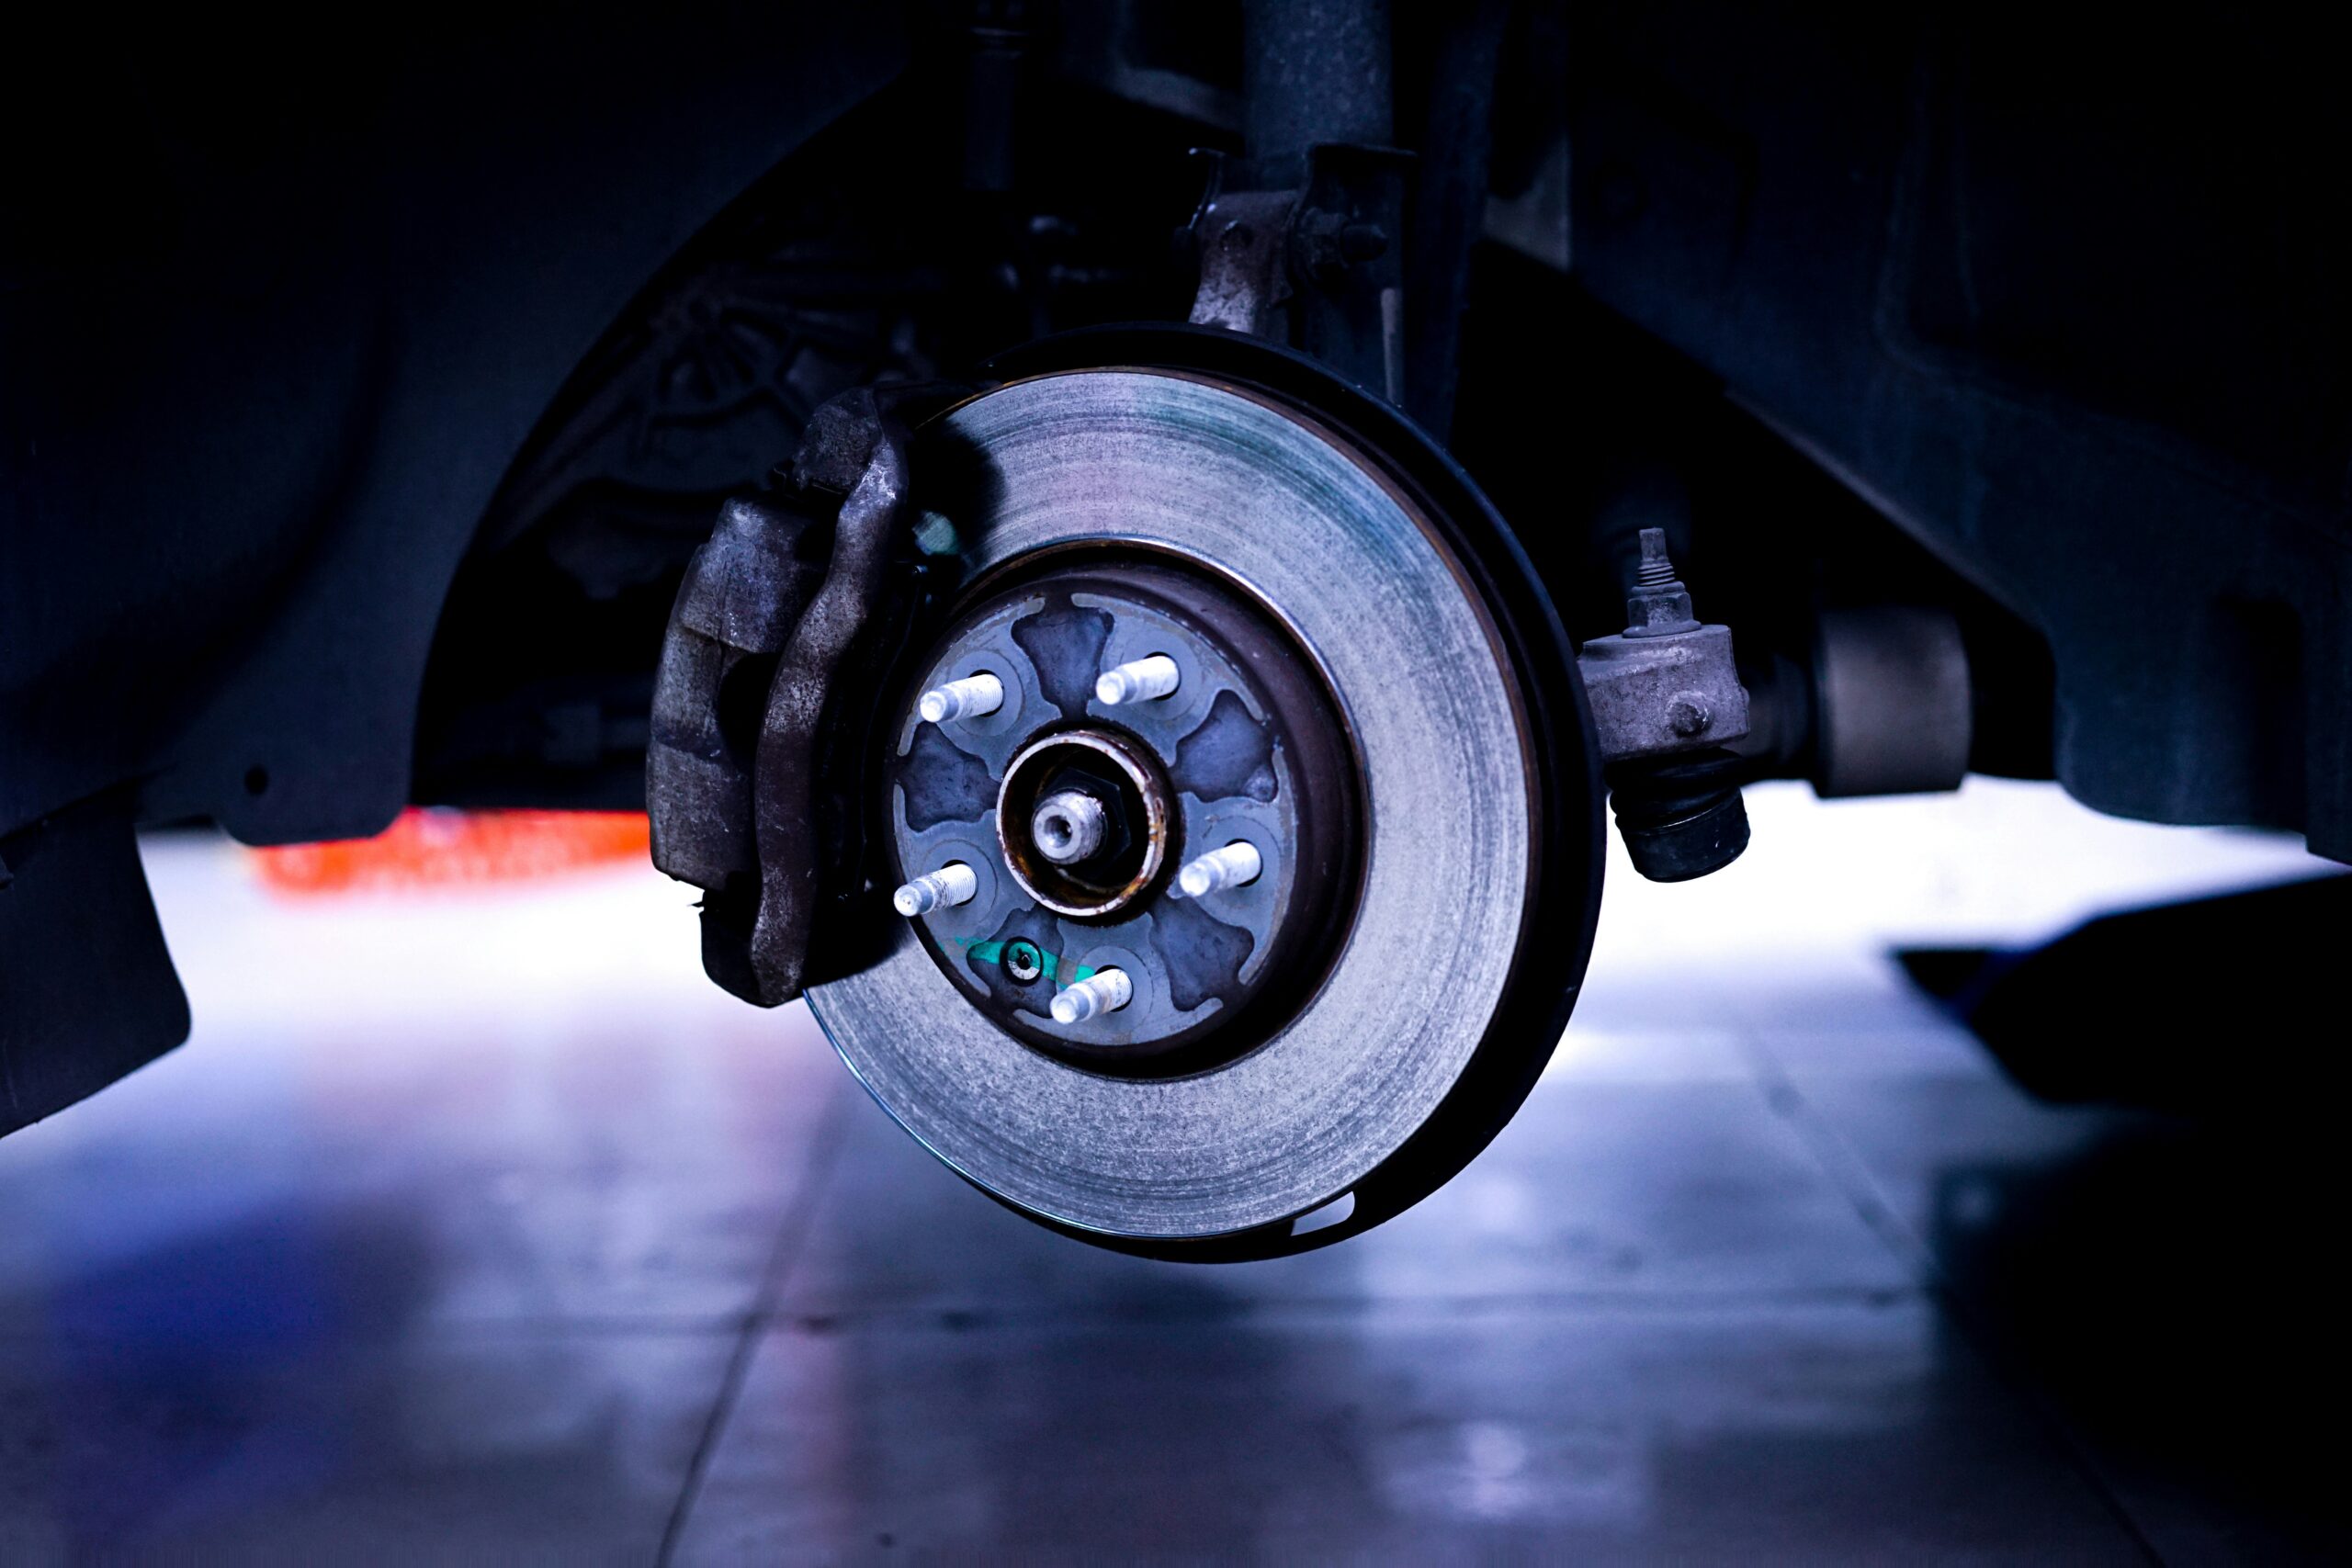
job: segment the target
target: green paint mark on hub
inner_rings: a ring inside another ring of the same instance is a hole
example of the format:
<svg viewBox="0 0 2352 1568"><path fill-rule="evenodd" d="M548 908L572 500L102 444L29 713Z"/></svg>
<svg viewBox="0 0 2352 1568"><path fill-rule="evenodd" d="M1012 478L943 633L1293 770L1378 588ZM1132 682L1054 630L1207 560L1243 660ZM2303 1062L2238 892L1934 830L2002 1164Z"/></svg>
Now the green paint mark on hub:
<svg viewBox="0 0 2352 1568"><path fill-rule="evenodd" d="M1091 977L1098 971L1092 966L1075 964L1069 966L1067 979L1060 977L1063 965L1060 956L1033 943L958 937L947 939L963 948L973 957L982 962L1004 965L1006 950L1012 946L1027 945L1037 954L1042 977L1055 984L1058 990Z"/></svg>

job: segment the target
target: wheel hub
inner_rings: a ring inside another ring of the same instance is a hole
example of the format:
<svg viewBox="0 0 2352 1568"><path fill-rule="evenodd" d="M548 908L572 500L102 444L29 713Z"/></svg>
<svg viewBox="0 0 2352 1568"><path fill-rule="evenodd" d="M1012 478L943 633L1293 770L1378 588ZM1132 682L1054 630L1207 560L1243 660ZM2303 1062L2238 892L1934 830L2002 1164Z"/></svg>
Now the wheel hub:
<svg viewBox="0 0 2352 1568"><path fill-rule="evenodd" d="M1312 661L1244 589L1148 552L1113 551L1042 563L979 593L952 625L904 704L889 774L898 870L910 886L994 850L967 898L927 906L914 919L925 949L972 1005L1019 1039L1057 1059L1097 1072L1140 1077L1202 1071L1262 1040L1322 975L1347 908L1363 838L1343 726ZM1125 982L1125 998L1068 1022L1055 1015L1057 998L1112 969ZM953 706L937 694L983 676L998 683L997 705L971 717L925 718ZM1249 876L1213 874L1236 859L1255 864Z"/></svg>

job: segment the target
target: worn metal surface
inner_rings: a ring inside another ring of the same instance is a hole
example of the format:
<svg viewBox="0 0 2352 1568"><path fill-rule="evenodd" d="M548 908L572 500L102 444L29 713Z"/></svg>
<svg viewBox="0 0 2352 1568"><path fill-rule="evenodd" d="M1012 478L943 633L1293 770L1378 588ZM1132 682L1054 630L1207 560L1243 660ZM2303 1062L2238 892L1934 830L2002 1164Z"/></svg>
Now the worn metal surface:
<svg viewBox="0 0 2352 1568"><path fill-rule="evenodd" d="M1667 558L1663 530L1642 529L1644 563L1627 595L1627 629L1584 644L1578 660L1605 759L1611 762L1724 746L1747 734L1748 699L1735 665L1729 627L1700 623L1693 615L1690 594Z"/></svg>
<svg viewBox="0 0 2352 1568"><path fill-rule="evenodd" d="M1212 174L1212 185L1193 222L1200 260L1199 288L1189 316L1190 322L1255 335L1287 338L1281 311L1293 294L1287 270L1290 226L1298 199L1297 191L1222 190L1220 174Z"/></svg>
<svg viewBox="0 0 2352 1568"><path fill-rule="evenodd" d="M1730 629L1696 619L1690 592L1674 570L1662 528L1639 530L1640 563L1626 595L1626 630L1585 643L1577 660L1605 761L1618 827L1636 871L1652 881L1677 882L1702 876L1731 863L1747 847L1749 830L1740 792L1743 761L1724 748L1747 735L1750 700L1735 667Z"/></svg>
<svg viewBox="0 0 2352 1568"><path fill-rule="evenodd" d="M1316 145L1287 164L1299 185L1260 189L1250 182L1265 180L1264 164L1210 156L1204 193L1190 229L1199 261L1199 281L1189 321L1250 334L1301 348L1345 378L1396 404L1404 401L1406 338L1402 243L1410 155L1392 148L1344 143Z"/></svg>
<svg viewBox="0 0 2352 1568"><path fill-rule="evenodd" d="M1670 753L1736 740L1747 731L1747 699L1733 665L1731 632L1727 626L1711 624L1688 632L1650 638L1613 636L1585 643L1579 661L1606 755L1611 761Z"/></svg>
<svg viewBox="0 0 2352 1568"><path fill-rule="evenodd" d="M908 606L887 581L900 535L908 481L902 434L894 413L871 389L847 392L817 411L779 494L796 509L738 500L726 503L713 538L696 556L674 612L657 688L647 786L657 866L707 891L703 911L704 959L712 978L743 998L769 1007L795 998L804 986L822 901L863 889L842 886L842 869L859 858L858 814L842 807L864 786L859 762L873 674L889 660L886 620Z"/></svg>
<svg viewBox="0 0 2352 1568"><path fill-rule="evenodd" d="M1355 923L1312 1006L1252 1054L1216 1071L1174 1079L1127 1079L1076 1070L1025 1045L970 1009L909 930L878 964L810 988L810 1002L845 1060L899 1122L950 1164L1004 1200L1074 1227L1136 1237L1209 1237L1277 1222L1323 1204L1394 1155L1443 1103L1485 1039L1516 965L1532 886L1534 778L1510 659L1455 561L1376 470L1265 402L1176 376L1103 371L1021 381L964 405L943 423L950 446L971 455L952 513L975 570L1056 545L1124 538L1190 558L1250 583L1317 656L1351 721L1367 777L1369 856ZM1398 668L1446 671L1449 679L1398 683ZM1557 974L1581 958L1581 943L1569 932Z"/></svg>
<svg viewBox="0 0 2352 1568"><path fill-rule="evenodd" d="M795 482L808 489L845 492L840 503L825 579L785 643L769 692L756 754L753 805L760 867L760 902L748 952L762 1002L772 1006L801 993L820 897L827 830L848 826L822 818L819 773L833 759L819 736L839 676L881 604L893 534L900 528L909 479L902 434L869 390L846 394L820 412L795 465ZM865 715L840 715L843 728L863 736Z"/></svg>
<svg viewBox="0 0 2352 1568"><path fill-rule="evenodd" d="M725 502L711 538L692 558L665 637L652 705L646 784L653 864L670 875L716 893L757 874L758 854L752 829L752 774L750 736L721 709L730 682L750 679L763 687L765 671L757 661L776 657L821 577L821 569L795 556L803 530L821 525L807 516L749 498Z"/></svg>

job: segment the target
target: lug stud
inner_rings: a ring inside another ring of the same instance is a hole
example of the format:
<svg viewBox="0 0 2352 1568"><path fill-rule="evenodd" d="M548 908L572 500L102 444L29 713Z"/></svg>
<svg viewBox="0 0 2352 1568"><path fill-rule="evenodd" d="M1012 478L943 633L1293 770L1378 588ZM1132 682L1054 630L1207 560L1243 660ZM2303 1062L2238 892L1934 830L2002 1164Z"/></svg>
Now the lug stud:
<svg viewBox="0 0 2352 1568"><path fill-rule="evenodd" d="M1084 791L1072 789L1057 792L1039 803L1032 818L1032 838L1039 852L1055 864L1069 865L1086 859L1100 851L1108 829L1107 814L1101 799Z"/></svg>
<svg viewBox="0 0 2352 1568"><path fill-rule="evenodd" d="M1190 861L1179 873L1176 891L1182 897L1198 899L1221 889L1241 886L1254 881L1263 872L1263 860L1258 849L1249 841L1238 840Z"/></svg>
<svg viewBox="0 0 2352 1568"><path fill-rule="evenodd" d="M952 862L934 872L916 878L899 886L893 894L892 904L898 914L910 919L942 908L962 905L976 896L978 879L969 865L960 862Z"/></svg>
<svg viewBox="0 0 2352 1568"><path fill-rule="evenodd" d="M919 716L925 721L940 725L953 720L982 717L1000 710L1006 695L1001 682L993 674L980 672L924 692L917 703Z"/></svg>
<svg viewBox="0 0 2352 1568"><path fill-rule="evenodd" d="M1109 966L1058 993L1049 1004L1054 1021L1066 1026L1076 1024L1124 1008L1132 999L1132 984L1123 970Z"/></svg>
<svg viewBox="0 0 2352 1568"><path fill-rule="evenodd" d="M1161 653L1121 664L1099 675L1095 689L1096 699L1105 705L1118 705L1164 698L1176 691L1181 681L1181 670L1172 659Z"/></svg>

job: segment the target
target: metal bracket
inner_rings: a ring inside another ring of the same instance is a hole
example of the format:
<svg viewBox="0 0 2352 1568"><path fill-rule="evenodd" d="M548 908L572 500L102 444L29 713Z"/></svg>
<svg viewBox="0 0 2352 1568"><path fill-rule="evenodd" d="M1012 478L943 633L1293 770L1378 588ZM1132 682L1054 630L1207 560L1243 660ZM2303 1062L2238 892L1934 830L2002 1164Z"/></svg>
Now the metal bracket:
<svg viewBox="0 0 2352 1568"><path fill-rule="evenodd" d="M1584 643L1577 663L1589 698L1621 833L1637 872L1655 881L1684 881L1722 868L1744 852L1749 833L1740 792L1741 761L1724 748L1748 733L1749 697L1735 669L1730 629L1696 620L1687 588L1676 575L1661 528L1641 530L1642 562L1627 600L1626 631Z"/></svg>
<svg viewBox="0 0 2352 1568"><path fill-rule="evenodd" d="M1294 344L1394 403L1402 402L1404 346L1401 233L1407 177L1413 155L1393 148L1332 143L1307 148L1303 188L1227 189L1233 164L1220 153L1201 153L1208 164L1204 192L1190 228L1199 254L1200 281L1189 321Z"/></svg>
<svg viewBox="0 0 2352 1568"><path fill-rule="evenodd" d="M1291 222L1300 193L1294 191L1222 191L1214 184L1196 212L1193 226L1200 254L1200 281L1189 319L1192 324L1214 326L1254 336L1285 338L1280 310L1292 296L1285 267Z"/></svg>
<svg viewBox="0 0 2352 1568"><path fill-rule="evenodd" d="M1735 669L1730 627L1694 619L1688 590L1675 575L1661 528L1642 529L1643 567L1627 602L1629 624L1624 633L1593 639L1582 645L1578 664L1592 707L1604 761L1611 763L1722 747L1747 736L1750 699Z"/></svg>

